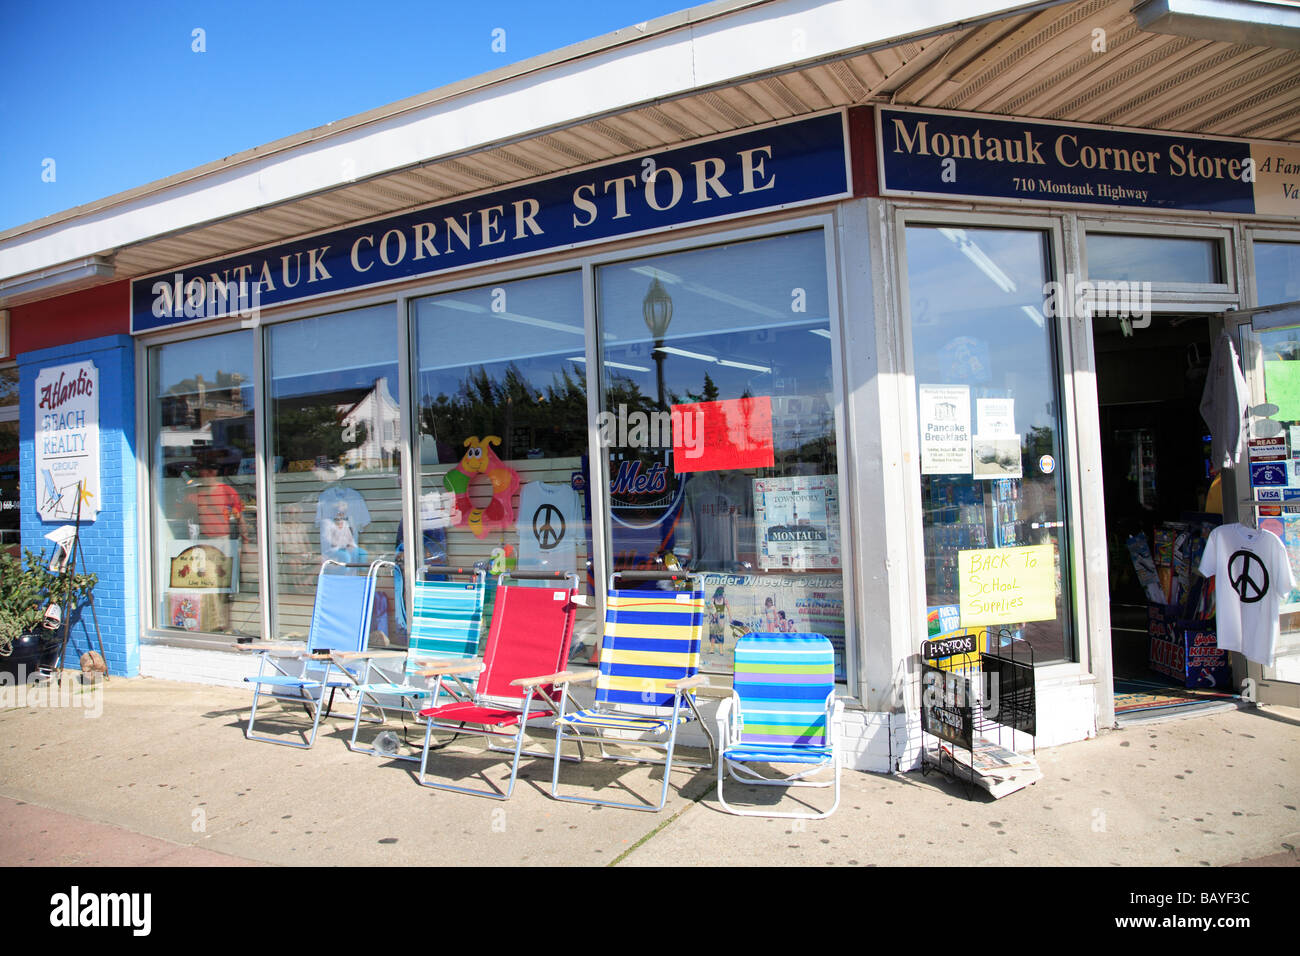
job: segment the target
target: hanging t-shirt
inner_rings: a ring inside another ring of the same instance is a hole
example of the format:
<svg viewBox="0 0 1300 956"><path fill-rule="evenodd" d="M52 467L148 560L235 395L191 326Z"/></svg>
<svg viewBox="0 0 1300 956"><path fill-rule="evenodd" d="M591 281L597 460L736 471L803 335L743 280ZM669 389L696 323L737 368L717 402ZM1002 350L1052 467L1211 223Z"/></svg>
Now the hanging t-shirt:
<svg viewBox="0 0 1300 956"><path fill-rule="evenodd" d="M543 570L568 572L577 570L577 540L584 530L583 497L569 485L533 481L525 484L520 492L518 568L522 570Z"/></svg>
<svg viewBox="0 0 1300 956"><path fill-rule="evenodd" d="M1248 406L1248 388L1240 369L1231 336L1223 331L1215 342L1200 405L1200 411L1211 432L1212 444L1212 463L1217 468L1232 468L1240 457L1243 441L1246 413Z"/></svg>
<svg viewBox="0 0 1300 956"><path fill-rule="evenodd" d="M1272 667L1279 630L1279 608L1296 584L1284 545L1274 534L1235 523L1214 528L1208 539L1198 568L1203 576L1215 576L1217 642L1220 649L1240 652L1249 660Z"/></svg>
<svg viewBox="0 0 1300 956"><path fill-rule="evenodd" d="M690 570L732 570L742 555L753 555L755 538L752 481L738 470L694 473L686 483L682 520L679 526L678 551L689 556Z"/></svg>
<svg viewBox="0 0 1300 956"><path fill-rule="evenodd" d="M317 501L316 520L320 531L321 553L323 557L343 560L343 555L352 561L358 560L361 531L371 523L371 517L363 497L354 489L340 485L334 485L322 492Z"/></svg>

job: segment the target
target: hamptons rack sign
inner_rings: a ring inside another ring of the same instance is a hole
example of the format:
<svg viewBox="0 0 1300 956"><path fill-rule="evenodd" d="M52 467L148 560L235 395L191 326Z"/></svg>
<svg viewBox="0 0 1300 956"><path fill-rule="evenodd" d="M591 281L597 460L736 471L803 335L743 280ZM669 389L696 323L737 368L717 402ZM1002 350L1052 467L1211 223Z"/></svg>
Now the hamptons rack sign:
<svg viewBox="0 0 1300 956"><path fill-rule="evenodd" d="M1047 203L1066 203L1228 213L1300 216L1300 146L1004 118L890 107L876 111L881 190L883 194L1006 199Z"/></svg>
<svg viewBox="0 0 1300 956"><path fill-rule="evenodd" d="M395 216L139 280L132 283L132 330L138 332L225 316L251 316L257 308L591 242L778 207L843 197L850 192L844 113L831 114L676 148Z"/></svg>

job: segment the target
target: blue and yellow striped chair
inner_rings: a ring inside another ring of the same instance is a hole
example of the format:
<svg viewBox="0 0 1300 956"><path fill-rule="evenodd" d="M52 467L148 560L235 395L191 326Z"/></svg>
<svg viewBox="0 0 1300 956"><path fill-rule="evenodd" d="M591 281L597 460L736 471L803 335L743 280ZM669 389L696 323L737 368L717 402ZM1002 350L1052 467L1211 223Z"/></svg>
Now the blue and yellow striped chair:
<svg viewBox="0 0 1300 956"><path fill-rule="evenodd" d="M412 590L413 611L407 650L336 652L333 656L340 665L364 659L367 667L361 682L355 689L360 694L349 748L355 751L413 761L421 759L419 754L403 754L358 744L358 736L365 707L379 709L378 723L386 722L386 710L415 715L423 709L436 705L444 692L456 700L472 700L474 677L446 676L433 682L419 675L421 670L438 664L459 663L475 657L479 648L487 589L484 571L431 565L423 569L425 574L438 574L462 580L417 580ZM402 661L402 673L395 673L398 660Z"/></svg>
<svg viewBox="0 0 1300 956"><path fill-rule="evenodd" d="M829 816L838 806L840 795L840 755L837 747L843 703L835 698L834 652L830 641L821 634L795 633L750 633L738 640L735 650L733 694L719 709L717 718L722 746L718 769L717 797L726 811L741 815L815 819ZM726 802L723 789L726 774L737 782L754 785L794 787L834 787L834 803L825 812L799 813L736 808ZM751 767L756 764L798 765L804 768L775 778L762 775ZM829 766L833 772L832 780L810 781L805 778Z"/></svg>
<svg viewBox="0 0 1300 956"><path fill-rule="evenodd" d="M615 589L615 580L680 580L684 576L655 572L620 572L612 576L606 602L606 625L601 647L598 672L564 672L561 714L555 720L556 740L551 796L561 800L658 812L665 804L679 725L692 719L699 720L710 744L708 764L678 762L681 767L706 768L713 766L715 747L712 735L696 709L693 688L707 682L698 674L704 619L704 594L698 586L687 592ZM657 764L664 767L663 782L656 805L560 795L558 779L562 748L565 737L578 743L581 757L583 742L599 742L601 759ZM569 713L566 709L569 683L595 680L595 706ZM608 753L607 743L664 749L663 760ZM641 738L669 734L666 744Z"/></svg>

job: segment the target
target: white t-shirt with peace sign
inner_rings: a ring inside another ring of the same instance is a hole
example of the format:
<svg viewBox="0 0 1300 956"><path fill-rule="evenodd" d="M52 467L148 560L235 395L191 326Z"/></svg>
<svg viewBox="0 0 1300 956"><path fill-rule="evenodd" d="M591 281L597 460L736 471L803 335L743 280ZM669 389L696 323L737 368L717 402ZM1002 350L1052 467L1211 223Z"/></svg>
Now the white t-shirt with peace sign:
<svg viewBox="0 0 1300 956"><path fill-rule="evenodd" d="M1279 538L1265 530L1256 530L1234 523L1215 528L1208 538L1199 568L1201 575L1215 577L1217 645L1221 649L1241 652L1249 660L1272 667L1279 630L1279 610L1282 602L1296 585L1286 550Z"/></svg>

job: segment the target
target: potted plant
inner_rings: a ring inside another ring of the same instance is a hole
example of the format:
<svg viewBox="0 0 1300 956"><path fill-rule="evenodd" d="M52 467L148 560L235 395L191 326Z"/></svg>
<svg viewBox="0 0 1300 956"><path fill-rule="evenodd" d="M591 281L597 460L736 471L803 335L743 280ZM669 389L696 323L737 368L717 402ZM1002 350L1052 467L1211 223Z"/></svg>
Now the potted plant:
<svg viewBox="0 0 1300 956"><path fill-rule="evenodd" d="M25 550L25 562L6 554L0 556L0 673L11 673L19 680L31 675L41 666L50 666L55 663L63 635L62 624L52 629L45 626L47 609L52 605L74 617L98 582L95 574L68 574L51 570L43 552L37 555Z"/></svg>

